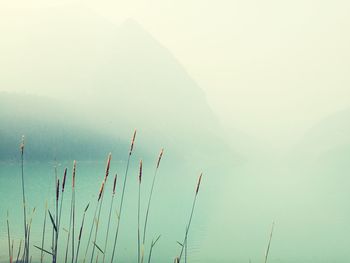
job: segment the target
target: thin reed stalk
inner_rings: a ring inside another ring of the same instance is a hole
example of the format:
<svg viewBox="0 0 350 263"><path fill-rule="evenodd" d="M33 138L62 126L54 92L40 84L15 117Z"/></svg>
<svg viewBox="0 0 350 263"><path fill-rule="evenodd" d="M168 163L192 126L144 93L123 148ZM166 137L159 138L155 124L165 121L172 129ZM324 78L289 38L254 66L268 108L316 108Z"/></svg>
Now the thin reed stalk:
<svg viewBox="0 0 350 263"><path fill-rule="evenodd" d="M21 238L19 245L19 247L17 257L15 262L18 263L19 258L21 251L22 245L22 241L23 241Z"/></svg>
<svg viewBox="0 0 350 263"><path fill-rule="evenodd" d="M142 160L140 160L139 172L138 181L138 215L137 213L138 221L138 226L137 230L138 238L138 263L140 263L140 200L141 190L142 172Z"/></svg>
<svg viewBox="0 0 350 263"><path fill-rule="evenodd" d="M59 179L57 179L56 184L56 223L57 229L55 233L55 248L54 259L54 263L57 261L57 257L58 235L59 218L58 211L59 192L59 188L60 182L59 184Z"/></svg>
<svg viewBox="0 0 350 263"><path fill-rule="evenodd" d="M99 205L98 215L97 218L94 219L96 225L95 230L94 240L93 243L96 244L98 229L100 217L102 205L103 197L104 187L105 183L105 179L104 179L101 186L98 199ZM90 263L92 263L93 262L95 249L96 246L93 246L92 251ZM100 201L101 199L101 203Z"/></svg>
<svg viewBox="0 0 350 263"><path fill-rule="evenodd" d="M193 202L190 216L189 221L186 228L184 240L182 244L182 245L179 257L178 258L178 262L182 261L181 260L182 255L184 251L184 247L187 241L188 234L192 220L193 215L196 202L198 194L201 181L202 177L202 174L200 174L197 184L197 185Z"/></svg>
<svg viewBox="0 0 350 263"><path fill-rule="evenodd" d="M267 263L268 259L269 252L272 238L273 234L274 227L275 223L273 221L272 225L270 235L268 244L265 255L264 263Z"/></svg>
<svg viewBox="0 0 350 263"><path fill-rule="evenodd" d="M45 242L45 236L46 222L47 216L48 204L46 200L45 207L45 211L44 220L43 227L42 236L42 240L41 247L44 248ZM45 251L41 250L41 254L40 261L41 263L43 262L44 252Z"/></svg>
<svg viewBox="0 0 350 263"><path fill-rule="evenodd" d="M9 262L12 263L12 257L11 244L10 239L11 241L10 234L9 218L9 213L7 210L7 218L6 223L7 221L7 227L8 241L9 257Z"/></svg>
<svg viewBox="0 0 350 263"><path fill-rule="evenodd" d="M84 257L83 262L84 263L85 263L87 255L89 248L92 235L93 230L95 225L94 221L96 217L99 205L99 201L97 201L95 210L92 223L90 230L89 236L86 248Z"/></svg>
<svg viewBox="0 0 350 263"><path fill-rule="evenodd" d="M96 221L96 227L95 232L94 243L96 243L98 231L100 217L102 206L104 194L104 187L107 181L107 180L109 173L111 160L112 156L110 152L107 159L107 161L105 173L105 177L102 183L102 184L99 195L99 200L101 199L100 205L99 208L98 217ZM91 259L90 263L94 262L93 261L95 249L95 246L93 246L92 252Z"/></svg>
<svg viewBox="0 0 350 263"><path fill-rule="evenodd" d="M67 172L67 168L65 168L63 177L62 182L62 189L61 198L60 205L59 218L57 228L58 228L58 232L59 232L61 220L62 211L63 201L64 192L65 188L66 178Z"/></svg>
<svg viewBox="0 0 350 263"><path fill-rule="evenodd" d="M142 244L143 248L145 246L146 236L146 232L148 220L151 203L154 187L157 174L159 168L160 162L162 158L164 150L162 148L159 154L156 167L152 182L151 188L148 200L148 202L145 219L144 225L143 236ZM141 261L142 263L143 261L143 257Z"/></svg>
<svg viewBox="0 0 350 263"><path fill-rule="evenodd" d="M153 239L151 243L150 250L148 259L148 263L152 262L151 261L151 258L153 250L153 248L156 244L161 236L160 235L156 238L155 242Z"/></svg>
<svg viewBox="0 0 350 263"><path fill-rule="evenodd" d="M73 165L72 182L72 218L72 258L71 262L74 263L74 252L75 252L74 248L75 234L75 185L76 167L76 162L75 160Z"/></svg>
<svg viewBox="0 0 350 263"><path fill-rule="evenodd" d="M122 192L119 210L118 217L117 227L114 241L113 250L111 259L111 263L113 263L117 241L119 230L121 215L124 199L125 190L127 179L128 172L130 160L130 158L132 154L135 140L136 136L136 129L133 134L133 135L129 152L128 156L126 169L124 179Z"/></svg>
<svg viewBox="0 0 350 263"><path fill-rule="evenodd" d="M24 262L27 263L28 263L29 258L28 253L27 234L27 228L26 209L26 203L25 192L24 173L24 145L25 147L24 140L24 136L22 136L22 141L20 145L21 161L21 174L22 188L22 192L23 210L24 230L25 237L24 238L25 242L24 249Z"/></svg>
<svg viewBox="0 0 350 263"><path fill-rule="evenodd" d="M28 247L30 243L30 236L32 223L33 217L35 213L36 209L36 207L34 207L32 211L32 214L29 222L27 226L28 230L27 228L27 239L28 239L27 241ZM29 253L29 247L27 249L28 255Z"/></svg>
<svg viewBox="0 0 350 263"><path fill-rule="evenodd" d="M107 228L105 242L104 246L104 250L102 262L104 263L105 259L106 252L108 240L110 224L112 211L114 199L116 186L117 180L117 174L116 172L114 179L112 195L111 199L111 203L109 213Z"/></svg>
<svg viewBox="0 0 350 263"><path fill-rule="evenodd" d="M72 196L71 203L70 214L69 227L67 240L66 245L65 259L65 263L67 263L69 247L70 238L72 226L73 216L73 210L74 194L75 180L75 176L76 162L74 159L73 165L72 182Z"/></svg>
<svg viewBox="0 0 350 263"><path fill-rule="evenodd" d="M77 263L78 259L80 246L82 234L86 213L89 207L89 204L88 204L85 209L83 215L83 217L79 233L78 240L77 250L76 254L75 263Z"/></svg>

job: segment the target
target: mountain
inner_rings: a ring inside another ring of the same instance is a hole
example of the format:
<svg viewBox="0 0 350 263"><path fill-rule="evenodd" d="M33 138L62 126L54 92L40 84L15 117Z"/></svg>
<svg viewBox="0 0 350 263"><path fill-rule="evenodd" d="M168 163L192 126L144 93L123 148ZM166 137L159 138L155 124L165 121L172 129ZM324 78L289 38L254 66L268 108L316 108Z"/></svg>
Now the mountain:
<svg viewBox="0 0 350 263"><path fill-rule="evenodd" d="M211 161L213 156L224 163L224 156L234 156L222 135L221 126L210 108L202 91L175 57L140 25L131 18L118 27L89 10L70 6L44 10L37 14L28 14L28 19L17 20L16 24L10 24L11 30L2 32L5 40L1 43L2 57L0 68L3 73L0 79L0 86L10 90L15 90L20 94L24 92L39 94L43 100L50 98L59 101L84 120L86 126L93 127L114 139L119 139L128 145L133 128L137 128L145 150L156 151L163 146L171 150L173 154L187 160L199 159L203 164ZM61 107L58 107L56 113L60 114ZM8 118L12 114L7 111L7 118ZM41 125L52 125L48 123Z"/></svg>

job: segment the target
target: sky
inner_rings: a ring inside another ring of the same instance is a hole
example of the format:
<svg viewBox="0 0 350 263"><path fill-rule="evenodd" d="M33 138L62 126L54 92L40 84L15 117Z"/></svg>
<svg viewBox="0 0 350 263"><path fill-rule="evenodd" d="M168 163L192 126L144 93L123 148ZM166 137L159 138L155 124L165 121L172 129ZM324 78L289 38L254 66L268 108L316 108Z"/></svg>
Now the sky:
<svg viewBox="0 0 350 263"><path fill-rule="evenodd" d="M15 0L0 2L0 13L6 28L6 17L33 12L47 8L72 3L78 6L85 6L117 25L129 18L135 19L177 58L191 76L205 92L208 102L227 130L236 129L268 142L277 141L283 143L288 136L288 143L296 140L311 127L320 120L335 112L348 108L350 104L350 76L348 72L350 65L349 35L348 30L350 23L349 13L350 5L347 1L315 1L311 0L297 1L252 0L244 1L201 1L197 0L187 1L180 0L176 1L155 0L151 1L116 1L112 0L92 1L44 1L40 0L28 1Z"/></svg>

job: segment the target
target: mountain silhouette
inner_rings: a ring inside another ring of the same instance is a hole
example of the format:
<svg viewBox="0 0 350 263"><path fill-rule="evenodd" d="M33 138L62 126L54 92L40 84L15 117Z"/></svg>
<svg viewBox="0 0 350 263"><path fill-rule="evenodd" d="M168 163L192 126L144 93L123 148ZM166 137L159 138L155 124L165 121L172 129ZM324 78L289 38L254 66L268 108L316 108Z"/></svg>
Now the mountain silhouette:
<svg viewBox="0 0 350 263"><path fill-rule="evenodd" d="M148 148L152 152L163 146L170 149L173 153L186 159L197 158L207 161L215 154L217 158L232 153L224 140L219 122L206 101L205 94L168 49L163 46L138 23L130 18L119 26L117 26L89 10L70 6L50 9L31 17L32 24L15 27L2 45L16 45L4 57L0 64L5 77L0 79L0 85L16 91L11 100L15 104L19 102L14 97L27 91L41 96L37 98L39 104L43 105L40 101L49 98L59 101L64 107L64 114L60 112L62 108L48 110L52 115L68 117L70 112L77 116L75 125L80 126L79 122L82 118L85 124L81 128L110 136L114 140L119 140L128 145L133 128L138 128L145 152ZM3 118L11 119L11 112L7 109L3 109ZM44 125L39 118L29 125ZM26 41L18 41L18 35L26 36ZM48 128L54 124L48 121L44 123ZM33 105L38 103L33 98L29 99ZM18 130L25 132L26 126ZM53 119L50 115L46 119ZM51 137L47 131L46 136Z"/></svg>

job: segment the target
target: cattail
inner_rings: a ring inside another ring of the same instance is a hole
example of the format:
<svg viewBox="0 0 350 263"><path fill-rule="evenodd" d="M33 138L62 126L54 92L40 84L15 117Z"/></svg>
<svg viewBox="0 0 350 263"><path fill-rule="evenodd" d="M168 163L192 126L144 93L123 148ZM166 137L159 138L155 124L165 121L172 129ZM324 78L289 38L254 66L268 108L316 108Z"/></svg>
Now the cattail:
<svg viewBox="0 0 350 263"><path fill-rule="evenodd" d="M73 165L72 181L72 186L74 189L75 185L75 181L76 167L76 160L74 160Z"/></svg>
<svg viewBox="0 0 350 263"><path fill-rule="evenodd" d="M21 154L23 154L24 153L25 139L24 135L22 135L22 137L20 147Z"/></svg>
<svg viewBox="0 0 350 263"><path fill-rule="evenodd" d="M114 198L115 194L117 179L117 173L116 173L114 178L113 187L112 195L111 200L109 214L107 226L106 235L105 240L103 257L102 262L103 263L105 262L105 257L107 246L108 238L110 230L110 224L112 211Z"/></svg>
<svg viewBox="0 0 350 263"><path fill-rule="evenodd" d="M56 190L56 201L60 200L59 199L59 188L60 182L59 184L59 179L57 179Z"/></svg>
<svg viewBox="0 0 350 263"><path fill-rule="evenodd" d="M143 164L142 160L140 160L139 165L139 173L138 180L139 178L139 183L141 183L142 175Z"/></svg>
<svg viewBox="0 0 350 263"><path fill-rule="evenodd" d="M133 135L130 148L129 155L131 155L133 150L135 140L137 131L136 130L135 128Z"/></svg>
<svg viewBox="0 0 350 263"><path fill-rule="evenodd" d="M129 167L130 160L132 153L136 136L136 131L135 129L131 143L130 150L128 156L127 162L124 179L122 190L118 215L118 220L117 225L114 242L113 247L113 249L111 259L111 263L113 263L117 241L119 230L120 223L121 219L122 210L124 199L125 190L126 186L127 178Z"/></svg>
<svg viewBox="0 0 350 263"><path fill-rule="evenodd" d="M201 173L198 179L198 181L196 189L196 196L198 193L199 189L202 177L202 173Z"/></svg>
<svg viewBox="0 0 350 263"><path fill-rule="evenodd" d="M26 208L25 188L24 183L24 149L25 145L24 134L22 137L21 145L20 143L21 161L21 173L22 189L22 193L23 211L24 231L25 236L24 241L24 251L23 258L24 256L24 261L28 262L29 256L28 257L29 251L28 237L27 228Z"/></svg>
<svg viewBox="0 0 350 263"><path fill-rule="evenodd" d="M105 180L103 180L99 191L98 201L101 199L104 188Z"/></svg>
<svg viewBox="0 0 350 263"><path fill-rule="evenodd" d="M110 167L111 157L112 157L111 153L109 153L107 161L106 169L105 180L106 180L109 174Z"/></svg>
<svg viewBox="0 0 350 263"><path fill-rule="evenodd" d="M63 201L65 187L67 172L67 168L65 168L62 182L62 190L60 206L59 213L59 217L57 227L59 233L60 227L62 211Z"/></svg>
<svg viewBox="0 0 350 263"><path fill-rule="evenodd" d="M117 179L117 173L116 173L114 178L113 187L113 196L115 193Z"/></svg>
<svg viewBox="0 0 350 263"><path fill-rule="evenodd" d="M146 231L147 227L148 219L151 203L154 187L157 174L161 159L163 155L164 150L162 148L158 157L157 163L153 178L150 192L148 200L148 202L145 219L144 224L143 234L143 238L142 242L143 246L144 246L146 238ZM142 260L141 262L143 262Z"/></svg>
<svg viewBox="0 0 350 263"><path fill-rule="evenodd" d="M163 155L163 148L162 148L159 155L157 163L157 170L159 168L160 162Z"/></svg>
<svg viewBox="0 0 350 263"><path fill-rule="evenodd" d="M67 172L67 168L65 168L64 173L62 184L62 194L64 192L66 179Z"/></svg>
<svg viewBox="0 0 350 263"><path fill-rule="evenodd" d="M197 196L199 189L202 177L202 173L201 173L198 179L195 196L194 197L191 211L189 221L186 228L184 240L182 244L182 245L179 257L178 258L179 261L177 262L180 262L182 255L184 251L185 245L187 245L187 239L191 223L197 198ZM185 263L186 261L186 253L185 255Z"/></svg>
<svg viewBox="0 0 350 263"><path fill-rule="evenodd" d="M95 230L94 243L96 243L99 225L100 217L102 206L104 195L104 188L108 175L110 167L111 155L111 153L109 153L108 157L106 170L106 174L101 186L98 199L97 205L96 209L99 205L99 208L97 218L94 215L94 221L96 218L96 226ZM92 263L93 257L94 259L95 246L93 246L92 251L91 259L90 263ZM93 222L91 230L93 229L93 227L94 223ZM89 238L90 240L90 237Z"/></svg>
<svg viewBox="0 0 350 263"><path fill-rule="evenodd" d="M76 254L75 263L77 263L78 259L79 252L81 239L82 235L83 228L84 226L85 216L87 211L89 207L89 203L90 204L89 202L85 209L83 215L83 217L79 233L78 240L77 250Z"/></svg>

